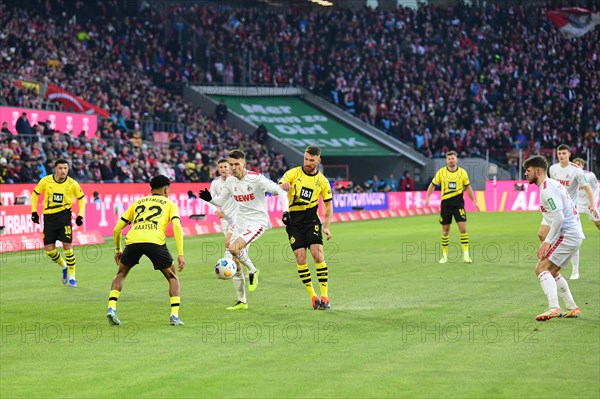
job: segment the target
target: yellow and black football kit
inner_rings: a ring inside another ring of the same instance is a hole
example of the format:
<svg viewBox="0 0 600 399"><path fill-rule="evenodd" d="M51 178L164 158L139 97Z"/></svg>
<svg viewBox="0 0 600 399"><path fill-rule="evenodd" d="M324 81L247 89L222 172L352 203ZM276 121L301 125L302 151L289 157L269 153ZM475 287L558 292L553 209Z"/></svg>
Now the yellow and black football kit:
<svg viewBox="0 0 600 399"><path fill-rule="evenodd" d="M131 228L126 236L126 246L121 258L121 262L128 267L132 267L138 263L142 255L146 255L152 262L156 270L167 268L173 264L173 259L166 245L166 231L168 224L172 221L178 255L183 256L183 235L178 208L176 204L166 197L159 195L151 195L139 199L129 207L121 217L114 230L114 240L115 250L120 252L122 230L131 223Z"/></svg>
<svg viewBox="0 0 600 399"><path fill-rule="evenodd" d="M457 222L466 221L466 213L464 209L464 202L463 193L466 187L470 185L468 174L463 168L459 167L454 171L450 171L446 166L438 170L431 183L436 186L441 186L441 201L440 224L450 224L453 216Z"/></svg>
<svg viewBox="0 0 600 399"><path fill-rule="evenodd" d="M289 211L291 219L291 224L286 227L292 249L303 248L307 248L316 243L323 244L322 237L322 225L318 213L319 198L321 197L325 203L332 200L332 191L328 179L319 171L312 175L307 174L301 166L288 170L279 181L279 183L289 182L292 188L288 191L289 207Z"/></svg>
<svg viewBox="0 0 600 399"><path fill-rule="evenodd" d="M79 210L78 215L83 217L85 210L85 197L80 184L69 176L62 182L56 182L54 175L48 175L40 180L34 189L32 194L31 201L32 212L37 212L38 197L44 191L44 204L43 208L44 224L44 245L55 244L56 240L68 243L72 243L72 234L71 211L74 196L78 199Z"/></svg>

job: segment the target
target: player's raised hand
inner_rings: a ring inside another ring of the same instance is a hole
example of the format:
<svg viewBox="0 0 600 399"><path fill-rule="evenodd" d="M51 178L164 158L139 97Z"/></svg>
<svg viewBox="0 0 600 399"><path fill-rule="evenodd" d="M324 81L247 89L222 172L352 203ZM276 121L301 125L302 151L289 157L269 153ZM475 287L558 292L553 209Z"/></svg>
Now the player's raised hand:
<svg viewBox="0 0 600 399"><path fill-rule="evenodd" d="M212 196L209 190L205 188L205 189L199 192L199 197L203 200L207 202L209 202L212 200Z"/></svg>

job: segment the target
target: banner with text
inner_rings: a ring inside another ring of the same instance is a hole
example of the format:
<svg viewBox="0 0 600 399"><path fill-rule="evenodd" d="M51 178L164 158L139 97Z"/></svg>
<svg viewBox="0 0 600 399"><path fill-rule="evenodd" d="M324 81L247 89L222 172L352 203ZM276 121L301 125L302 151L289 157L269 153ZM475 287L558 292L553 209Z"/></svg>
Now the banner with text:
<svg viewBox="0 0 600 399"><path fill-rule="evenodd" d="M8 122L8 128L13 134L17 135L16 126L16 122L23 112L27 113L27 119L32 127L42 122L49 122L51 128L60 132L65 133L72 130L75 137L82 131L86 131L86 137L94 137L98 127L98 117L94 115L34 109L10 107L0 107L0 121L4 122Z"/></svg>
<svg viewBox="0 0 600 399"><path fill-rule="evenodd" d="M326 156L384 156L395 155L391 151L365 137L360 135L297 97L292 96L258 97L240 97L211 96L216 102L225 97L228 108L248 122L258 126L262 124L267 128L269 132L276 136L283 142L301 152L309 145L318 145Z"/></svg>

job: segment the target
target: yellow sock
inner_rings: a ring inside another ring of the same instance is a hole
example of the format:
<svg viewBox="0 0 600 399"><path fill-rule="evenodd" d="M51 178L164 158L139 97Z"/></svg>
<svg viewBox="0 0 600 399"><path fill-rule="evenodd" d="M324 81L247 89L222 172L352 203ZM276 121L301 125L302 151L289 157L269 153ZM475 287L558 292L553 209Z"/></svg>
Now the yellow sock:
<svg viewBox="0 0 600 399"><path fill-rule="evenodd" d="M180 297L178 296L172 296L174 297L170 297L171 309L171 315L179 316L178 315L180 304Z"/></svg>
<svg viewBox="0 0 600 399"><path fill-rule="evenodd" d="M442 235L442 255L445 257L447 257L449 244L449 236L447 235Z"/></svg>
<svg viewBox="0 0 600 399"><path fill-rule="evenodd" d="M328 270L327 266L325 262L319 262L321 263L316 263L316 270L319 283L320 287L321 295L323 297L328 297Z"/></svg>
<svg viewBox="0 0 600 399"><path fill-rule="evenodd" d="M53 261L63 268L66 267L66 263L60 255L57 249L54 249L50 251L46 251L47 256Z"/></svg>
<svg viewBox="0 0 600 399"><path fill-rule="evenodd" d="M68 269L69 279L75 279L76 265L74 253L74 251L72 248L68 250L64 250L64 252Z"/></svg>
<svg viewBox="0 0 600 399"><path fill-rule="evenodd" d="M116 290L111 290L109 294L109 295L108 307L115 309L116 309L117 305L117 302L120 295L120 291Z"/></svg>
<svg viewBox="0 0 600 399"><path fill-rule="evenodd" d="M468 233L461 233L460 236L461 246L464 254L468 254L469 250L469 242Z"/></svg>
<svg viewBox="0 0 600 399"><path fill-rule="evenodd" d="M302 265L297 265L297 269L299 276L301 279L310 297L316 296L316 293L313 286L311 277L310 272L308 268L308 264L304 264Z"/></svg>

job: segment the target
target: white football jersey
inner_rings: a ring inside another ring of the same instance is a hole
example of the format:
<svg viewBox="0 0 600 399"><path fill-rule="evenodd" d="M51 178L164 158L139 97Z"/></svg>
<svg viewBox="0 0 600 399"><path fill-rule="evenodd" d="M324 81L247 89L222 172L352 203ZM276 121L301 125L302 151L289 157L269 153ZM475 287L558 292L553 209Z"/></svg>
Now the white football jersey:
<svg viewBox="0 0 600 399"><path fill-rule="evenodd" d="M238 203L232 198L234 197L229 197L229 199L225 201L224 205L219 208L224 213L224 217L230 225L235 223L238 211ZM225 184L226 180L223 180L220 176L212 181L209 190L213 198L218 197L221 193ZM214 209L213 210L219 209L213 205L209 203Z"/></svg>
<svg viewBox="0 0 600 399"><path fill-rule="evenodd" d="M212 199L211 204L222 207L231 197L238 203L238 209L237 218L235 222L238 227L258 224L266 227L270 227L270 221L266 202L265 193L270 193L279 196L279 200L283 211L288 211L288 203L287 193L283 190L274 182L262 175L248 170L242 179L232 176L228 177L222 188L220 195Z"/></svg>
<svg viewBox="0 0 600 399"><path fill-rule="evenodd" d="M578 189L588 184L585 180L583 170L577 165L571 162L567 167L562 167L559 162L549 167L549 177L560 182L564 186L565 186L572 200L577 201Z"/></svg>
<svg viewBox="0 0 600 399"><path fill-rule="evenodd" d="M560 232L560 236L568 236L572 238L585 238L581 225L577 211L565 187L559 182L553 179L547 178L540 187L540 209L546 219L552 223L554 218L553 213L562 212L564 219Z"/></svg>
<svg viewBox="0 0 600 399"><path fill-rule="evenodd" d="M596 205L598 204L599 194L599 187L598 180L594 173L590 171L584 171L584 179L589 185L592 192L594 203ZM577 205L579 213L589 212L589 201L585 190L581 186L578 191Z"/></svg>

